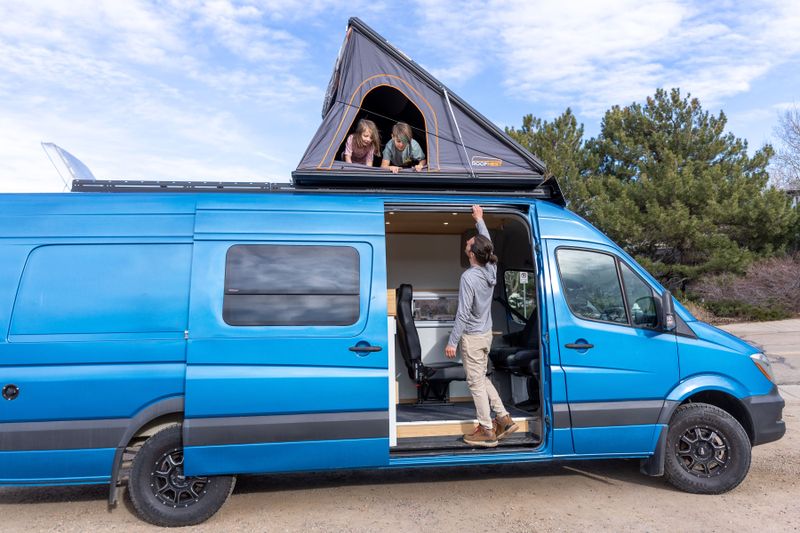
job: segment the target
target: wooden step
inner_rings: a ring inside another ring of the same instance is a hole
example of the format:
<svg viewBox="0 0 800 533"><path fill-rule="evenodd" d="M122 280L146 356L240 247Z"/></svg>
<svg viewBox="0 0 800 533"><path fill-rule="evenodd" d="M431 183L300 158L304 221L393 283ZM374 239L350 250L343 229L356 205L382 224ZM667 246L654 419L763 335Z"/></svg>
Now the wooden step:
<svg viewBox="0 0 800 533"><path fill-rule="evenodd" d="M416 422L401 422L397 423L397 435L398 439L409 438L430 437L451 436L459 436L473 431L478 422L475 418L471 420L451 420ZM514 417L513 420L520 426L516 433L528 433L533 423L534 417Z"/></svg>

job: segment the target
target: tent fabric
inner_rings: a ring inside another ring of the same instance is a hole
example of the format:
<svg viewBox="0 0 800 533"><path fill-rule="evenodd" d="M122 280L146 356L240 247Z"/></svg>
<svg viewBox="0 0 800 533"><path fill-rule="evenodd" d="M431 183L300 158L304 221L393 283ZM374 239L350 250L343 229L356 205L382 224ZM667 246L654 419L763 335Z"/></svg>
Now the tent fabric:
<svg viewBox="0 0 800 533"><path fill-rule="evenodd" d="M380 109L362 109L362 104L369 93L380 87L390 87L405 96L422 115L423 129L414 131L414 138L425 143L428 165L427 172L472 177L536 178L539 182L543 180L545 166L506 134L451 92L436 79L392 46L358 19L351 19L324 101L322 123L312 139L293 176L297 178L305 173L345 173L368 170L363 166L343 162L340 147L362 113L368 112L394 120L390 112ZM381 139L383 145L391 139ZM373 172L386 172L374 168Z"/></svg>

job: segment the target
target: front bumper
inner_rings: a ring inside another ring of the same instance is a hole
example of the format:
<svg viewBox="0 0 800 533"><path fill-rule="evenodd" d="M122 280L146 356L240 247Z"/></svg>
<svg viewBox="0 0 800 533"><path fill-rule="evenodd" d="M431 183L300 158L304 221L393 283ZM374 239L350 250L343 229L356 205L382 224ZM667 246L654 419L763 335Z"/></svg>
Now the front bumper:
<svg viewBox="0 0 800 533"><path fill-rule="evenodd" d="M786 429L784 421L782 419L782 412L785 405L785 402L779 393L778 387L776 385L769 394L749 397L742 400L748 410L753 426L753 446L767 443L780 439L785 433Z"/></svg>

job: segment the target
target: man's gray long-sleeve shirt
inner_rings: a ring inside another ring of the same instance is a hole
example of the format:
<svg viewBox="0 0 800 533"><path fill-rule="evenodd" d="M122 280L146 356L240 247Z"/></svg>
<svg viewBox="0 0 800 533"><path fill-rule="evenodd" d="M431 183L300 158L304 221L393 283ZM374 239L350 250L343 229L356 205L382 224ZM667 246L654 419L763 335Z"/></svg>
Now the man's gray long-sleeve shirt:
<svg viewBox="0 0 800 533"><path fill-rule="evenodd" d="M488 263L484 266L472 266L462 274L460 281L458 308L453 329L449 338L449 345L456 346L464 334L479 334L488 332L492 329L491 312L491 306L494 289L496 284L497 264ZM477 221L476 226L479 234L491 238L485 224L482 219Z"/></svg>

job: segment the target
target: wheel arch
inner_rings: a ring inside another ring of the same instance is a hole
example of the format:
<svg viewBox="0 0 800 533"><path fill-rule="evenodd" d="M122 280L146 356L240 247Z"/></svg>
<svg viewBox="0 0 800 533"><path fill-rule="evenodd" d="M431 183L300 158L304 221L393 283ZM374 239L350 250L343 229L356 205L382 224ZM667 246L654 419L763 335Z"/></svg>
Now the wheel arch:
<svg viewBox="0 0 800 533"><path fill-rule="evenodd" d="M752 417L742 399L751 396L743 384L729 377L716 374L694 376L680 383L667 397L658 423L668 425L676 409L681 405L688 403L706 403L722 409L733 417L744 429L752 445L754 441L755 433Z"/></svg>
<svg viewBox="0 0 800 533"><path fill-rule="evenodd" d="M108 503L110 509L117 504L117 488L125 449L136 438L148 436L156 433L166 426L182 422L184 415L184 396L180 395L162 399L153 403L142 409L131 419L125 432L118 443L113 460Z"/></svg>
<svg viewBox="0 0 800 533"><path fill-rule="evenodd" d="M667 397L664 403L658 422L662 429L652 456L642 460L640 469L644 474L652 476L661 476L664 472L664 463L666 451L666 434L669 428L669 424L677 408L688 403L705 403L719 408L731 415L744 429L752 446L755 441L755 429L751 414L741 399L748 396L747 391L741 383L725 376L717 375L697 375L680 383Z"/></svg>

